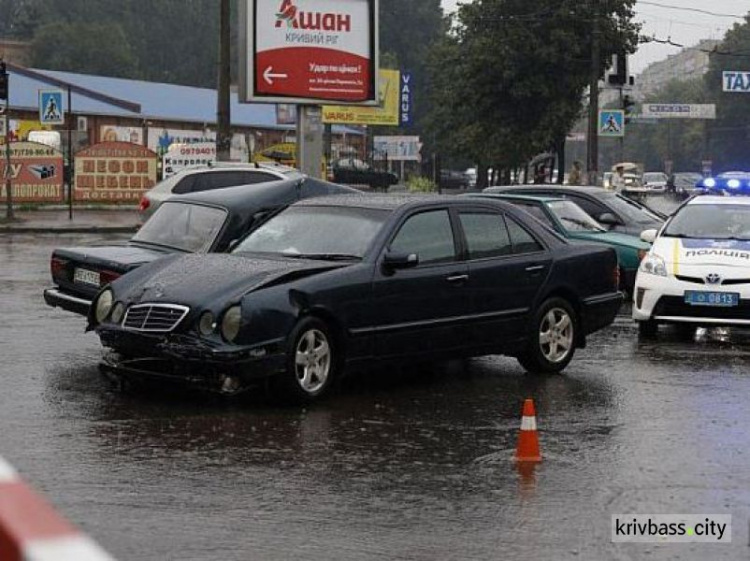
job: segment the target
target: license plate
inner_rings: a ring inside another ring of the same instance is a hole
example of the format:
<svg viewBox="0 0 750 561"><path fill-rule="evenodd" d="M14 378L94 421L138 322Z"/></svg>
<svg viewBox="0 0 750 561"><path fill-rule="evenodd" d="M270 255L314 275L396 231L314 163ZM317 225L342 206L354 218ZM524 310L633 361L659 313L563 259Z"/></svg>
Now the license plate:
<svg viewBox="0 0 750 561"><path fill-rule="evenodd" d="M100 284L100 273L80 268L76 268L74 271L74 282L96 286L98 287Z"/></svg>
<svg viewBox="0 0 750 561"><path fill-rule="evenodd" d="M684 296L685 303L692 305L702 306L733 307L739 305L739 293L710 292L704 291L685 291Z"/></svg>

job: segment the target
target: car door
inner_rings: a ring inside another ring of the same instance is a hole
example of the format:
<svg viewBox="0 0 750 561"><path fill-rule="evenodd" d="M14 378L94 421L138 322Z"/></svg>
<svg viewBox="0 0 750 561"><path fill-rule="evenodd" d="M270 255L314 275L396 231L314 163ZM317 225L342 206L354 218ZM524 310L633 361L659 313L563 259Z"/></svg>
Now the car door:
<svg viewBox="0 0 750 561"><path fill-rule="evenodd" d="M525 327L538 293L549 271L552 259L548 249L530 230L514 217L500 211L481 209L459 211L459 222L465 241L468 263L469 287L473 300L471 337L475 347L508 347L526 336Z"/></svg>
<svg viewBox="0 0 750 561"><path fill-rule="evenodd" d="M454 224L448 208L433 208L412 213L402 221L384 251L402 254L416 254L420 260L417 266L393 271L378 267L375 273L373 288L373 298L377 352L379 356L430 355L461 347L466 343L466 335L462 328L472 307L467 287L467 264L459 259L460 249L454 231Z"/></svg>

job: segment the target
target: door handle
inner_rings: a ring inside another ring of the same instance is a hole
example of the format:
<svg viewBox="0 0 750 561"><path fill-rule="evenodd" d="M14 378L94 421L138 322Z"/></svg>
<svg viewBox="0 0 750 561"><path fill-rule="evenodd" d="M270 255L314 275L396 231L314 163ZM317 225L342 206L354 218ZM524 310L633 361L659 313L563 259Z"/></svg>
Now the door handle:
<svg viewBox="0 0 750 561"><path fill-rule="evenodd" d="M457 275L453 275L446 278L447 281L451 283L459 284L464 282L468 280L469 276L466 274L461 274Z"/></svg>
<svg viewBox="0 0 750 561"><path fill-rule="evenodd" d="M530 273L540 271L544 269L546 265L532 265L534 266L529 266L525 268L525 271Z"/></svg>

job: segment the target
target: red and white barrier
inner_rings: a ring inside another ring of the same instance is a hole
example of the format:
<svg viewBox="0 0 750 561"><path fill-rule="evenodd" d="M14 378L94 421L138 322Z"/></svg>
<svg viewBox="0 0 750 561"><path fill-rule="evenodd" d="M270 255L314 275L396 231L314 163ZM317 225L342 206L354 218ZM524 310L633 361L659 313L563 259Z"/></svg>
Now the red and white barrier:
<svg viewBox="0 0 750 561"><path fill-rule="evenodd" d="M0 560L5 561L115 561L99 546L62 517L42 498L20 479L13 467L0 457Z"/></svg>

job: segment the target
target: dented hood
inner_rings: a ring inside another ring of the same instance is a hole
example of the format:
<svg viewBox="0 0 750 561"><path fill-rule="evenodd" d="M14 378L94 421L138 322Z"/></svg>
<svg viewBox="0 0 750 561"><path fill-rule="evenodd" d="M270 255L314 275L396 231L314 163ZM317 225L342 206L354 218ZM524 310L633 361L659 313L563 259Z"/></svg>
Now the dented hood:
<svg viewBox="0 0 750 561"><path fill-rule="evenodd" d="M344 263L336 263L287 258L263 258L226 254L192 254L180 256L171 256L136 270L113 283L116 298L131 304L146 302L159 302L180 304L189 306L202 305L218 300L229 301L237 300L247 293L268 285L315 274L348 265Z"/></svg>

